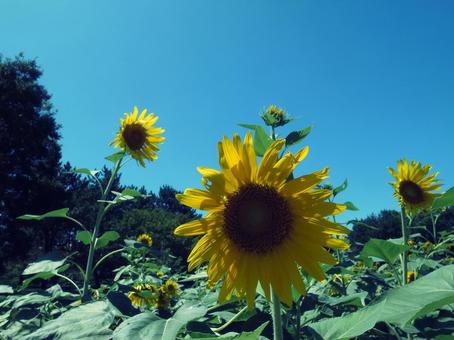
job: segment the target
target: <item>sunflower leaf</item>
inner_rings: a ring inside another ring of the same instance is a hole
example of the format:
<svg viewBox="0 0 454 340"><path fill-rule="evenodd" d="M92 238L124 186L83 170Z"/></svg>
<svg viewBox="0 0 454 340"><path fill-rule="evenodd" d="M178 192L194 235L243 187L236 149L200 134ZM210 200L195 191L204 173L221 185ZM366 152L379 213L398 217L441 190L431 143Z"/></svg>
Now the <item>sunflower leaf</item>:
<svg viewBox="0 0 454 340"><path fill-rule="evenodd" d="M255 152L257 156L262 157L266 151L268 147L272 144L273 140L267 135L262 126L258 125L248 124L239 124L239 126L249 129L254 130L254 137L253 141Z"/></svg>
<svg viewBox="0 0 454 340"><path fill-rule="evenodd" d="M427 275L422 277L407 285L389 290L375 303L369 305L353 313L344 316L332 318L309 324L309 327L316 331L323 339L346 339L353 338L362 334L374 327L377 322L388 322L402 328L415 319L423 316L446 305L454 303L454 265L449 265L438 269Z"/></svg>
<svg viewBox="0 0 454 340"><path fill-rule="evenodd" d="M95 177L100 171L98 170L91 170L87 168L80 168L73 171L71 172L76 173L83 174Z"/></svg>
<svg viewBox="0 0 454 340"><path fill-rule="evenodd" d="M454 186L440 196L434 199L432 206L432 210L439 209L440 209L454 205Z"/></svg>
<svg viewBox="0 0 454 340"><path fill-rule="evenodd" d="M56 217L57 218L64 218L68 217L67 214L69 210L69 208L64 208L62 209L54 210L41 215L37 215L27 214L17 217L17 219L22 220L42 220L46 218Z"/></svg>
<svg viewBox="0 0 454 340"><path fill-rule="evenodd" d="M352 203L353 202L348 201L343 203L346 207L347 210L356 211L360 210Z"/></svg>
<svg viewBox="0 0 454 340"><path fill-rule="evenodd" d="M7 285L0 285L0 294L13 294L14 292L12 287Z"/></svg>
<svg viewBox="0 0 454 340"><path fill-rule="evenodd" d="M106 157L105 158L105 159L110 161L114 163L116 163L124 156L124 152L121 151L110 155Z"/></svg>
<svg viewBox="0 0 454 340"><path fill-rule="evenodd" d="M79 231L76 236L76 240L80 241L85 245L89 245L91 240L92 234L88 231Z"/></svg>
<svg viewBox="0 0 454 340"><path fill-rule="evenodd" d="M360 254L360 258L365 259L369 257L375 257L383 260L392 265L399 255L410 248L408 247L410 246L397 244L393 242L385 240L377 239L370 239L364 246Z"/></svg>
<svg viewBox="0 0 454 340"><path fill-rule="evenodd" d="M309 135L313 127L314 126L310 126L298 131L294 131L287 135L286 140L286 146L288 147L296 144L300 142Z"/></svg>
<svg viewBox="0 0 454 340"><path fill-rule="evenodd" d="M108 231L103 234L103 235L98 238L97 237L96 245L95 249L99 249L106 246L107 245L111 242L117 240L120 236L118 232L114 231Z"/></svg>
<svg viewBox="0 0 454 340"><path fill-rule="evenodd" d="M348 185L348 181L346 178L343 183L339 186L334 189L333 192L333 197L334 197L343 191L347 189Z"/></svg>

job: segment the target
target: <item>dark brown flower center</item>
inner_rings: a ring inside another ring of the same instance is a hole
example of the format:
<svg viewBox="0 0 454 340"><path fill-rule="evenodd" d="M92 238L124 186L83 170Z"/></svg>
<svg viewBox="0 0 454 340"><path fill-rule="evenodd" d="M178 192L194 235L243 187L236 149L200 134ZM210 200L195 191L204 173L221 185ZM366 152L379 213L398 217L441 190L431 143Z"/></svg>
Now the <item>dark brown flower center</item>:
<svg viewBox="0 0 454 340"><path fill-rule="evenodd" d="M412 204L418 204L423 202L424 200L424 193L420 186L417 184L413 182L408 180L405 180L400 183L399 188L399 192L400 194L403 198L405 202Z"/></svg>
<svg viewBox="0 0 454 340"><path fill-rule="evenodd" d="M130 149L134 151L140 150L144 145L147 137L146 131L144 127L138 124L133 124L131 125L127 125L124 129L122 134L123 138Z"/></svg>
<svg viewBox="0 0 454 340"><path fill-rule="evenodd" d="M287 238L292 227L292 216L286 200L273 188L267 186L255 184L249 184L242 187L229 198L226 204L224 214L224 229L229 238L240 248L246 251L263 254L268 252L280 244Z"/></svg>

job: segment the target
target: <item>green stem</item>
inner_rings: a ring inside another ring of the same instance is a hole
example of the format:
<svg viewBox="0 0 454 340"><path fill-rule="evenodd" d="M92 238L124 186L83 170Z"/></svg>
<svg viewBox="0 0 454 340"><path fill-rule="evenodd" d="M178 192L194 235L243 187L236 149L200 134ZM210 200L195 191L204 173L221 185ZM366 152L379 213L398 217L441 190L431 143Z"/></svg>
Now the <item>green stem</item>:
<svg viewBox="0 0 454 340"><path fill-rule="evenodd" d="M401 222L402 230L403 244L407 246L408 240L408 231L406 219L406 215L404 207L402 207L401 210ZM407 266L408 258L408 254L406 250L402 254L401 258L402 266L402 285L405 285L407 281L407 274L408 270Z"/></svg>
<svg viewBox="0 0 454 340"><path fill-rule="evenodd" d="M273 331L273 339L276 340L283 340L282 320L281 311L281 305L278 297L274 289L270 289L272 290L272 309Z"/></svg>
<svg viewBox="0 0 454 340"><path fill-rule="evenodd" d="M223 325L217 328L211 328L211 329L214 333L219 332L223 330L229 326L232 323L239 317L240 317L242 313L246 311L248 307L246 306L245 306L236 314L228 321Z"/></svg>
<svg viewBox="0 0 454 340"><path fill-rule="evenodd" d="M273 126L271 126L271 131L272 131L271 135L271 139L274 141L276 140L275 127Z"/></svg>
<svg viewBox="0 0 454 340"><path fill-rule="evenodd" d="M62 278L66 280L72 284L76 289L78 291L79 295L82 295L80 290L76 283L72 280L66 276L64 275L62 275L58 273L54 274L58 277Z"/></svg>
<svg viewBox="0 0 454 340"><path fill-rule="evenodd" d="M434 217L432 212L430 214L432 223L433 231L433 235L434 243L435 245L438 241L437 240L437 231L436 226L439 215Z"/></svg>
<svg viewBox="0 0 454 340"><path fill-rule="evenodd" d="M65 218L75 223L85 230L86 232L87 230L83 224L79 221L69 216L65 216Z"/></svg>
<svg viewBox="0 0 454 340"><path fill-rule="evenodd" d="M114 254L118 253L124 250L124 248L121 248L110 252L102 257L94 266L92 270L94 272L99 265L106 259L110 256Z"/></svg>
<svg viewBox="0 0 454 340"><path fill-rule="evenodd" d="M85 274L82 297L82 301L87 301L89 298L89 286L91 278L93 263L96 242L100 227L101 222L105 212L104 207L105 203L101 202L100 201L96 219L96 220L91 239ZM101 201L106 200L112 186L117 173L121 164L123 157L116 162L112 171L111 176L102 196Z"/></svg>

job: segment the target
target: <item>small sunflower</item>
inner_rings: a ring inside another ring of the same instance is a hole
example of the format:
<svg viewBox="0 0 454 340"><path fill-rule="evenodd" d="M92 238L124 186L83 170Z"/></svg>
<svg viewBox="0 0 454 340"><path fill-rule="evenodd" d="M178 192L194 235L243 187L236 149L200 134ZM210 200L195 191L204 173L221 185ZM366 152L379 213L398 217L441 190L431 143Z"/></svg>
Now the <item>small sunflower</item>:
<svg viewBox="0 0 454 340"><path fill-rule="evenodd" d="M407 283L409 283L415 280L416 276L416 272L412 271L408 271L410 272L407 272Z"/></svg>
<svg viewBox="0 0 454 340"><path fill-rule="evenodd" d="M146 283L135 284L133 291L128 292L128 297L131 302L133 306L140 307L149 306L155 303L156 300L155 295L157 293L157 289L154 285ZM143 293L145 293L145 297Z"/></svg>
<svg viewBox="0 0 454 340"><path fill-rule="evenodd" d="M155 274L159 277L165 276L163 275L165 274L161 271L159 271Z"/></svg>
<svg viewBox="0 0 454 340"><path fill-rule="evenodd" d="M288 153L279 159L279 154L286 140L275 141L266 151L259 165L256 164L256 156L253 145L251 133L247 133L243 142L237 134L230 140L226 137L218 144L219 160L222 171L198 167L205 189L186 189L184 193L177 195L177 199L183 204L196 209L207 210L207 216L179 226L174 233L178 235L194 236L203 235L194 247L188 258L190 271L208 260L208 286L212 287L223 277L223 283L219 296L220 303L231 298L233 291L240 298L246 296L249 308L254 305L257 283L261 285L267 298L270 299L270 285L281 301L291 306L292 300L291 286L305 295L305 287L298 269L298 264L309 274L320 281L325 279L325 274L318 263L325 263L335 265L338 261L323 247L347 249L349 245L344 241L330 236L330 234L344 234L350 231L347 228L327 220L327 216L335 215L345 210L346 206L326 201L331 195L332 191L315 188L328 174L327 168L288 181L289 176L300 161L304 159L308 152L307 146L295 154Z"/></svg>
<svg viewBox="0 0 454 340"><path fill-rule="evenodd" d="M428 174L432 167L429 165L422 166L421 163L413 161L410 163L406 160L399 160L398 162L397 171L390 167L389 170L390 174L395 178L395 182L389 182L394 188L394 197L398 199L401 206L405 208L409 213L415 213L417 210L429 208L437 194L432 192L435 190L439 190L441 187L437 178L438 173Z"/></svg>
<svg viewBox="0 0 454 340"><path fill-rule="evenodd" d="M165 282L164 286L163 286L166 292L169 296L169 297L173 297L177 295L178 293L178 284L174 281L169 279Z"/></svg>
<svg viewBox="0 0 454 340"><path fill-rule="evenodd" d="M139 110L135 105L133 113L125 113L125 118L120 119L121 123L120 129L115 139L110 144L120 148L132 156L143 168L145 165L144 159L151 160L158 159L156 154L159 150L157 144L163 143L165 138L158 135L165 131L164 129L155 127L154 125L159 118L152 113L147 115L147 109L144 109L138 117Z"/></svg>
<svg viewBox="0 0 454 340"><path fill-rule="evenodd" d="M153 242L153 240L151 236L147 234L142 234L137 237L136 241L141 243L149 247L151 247Z"/></svg>

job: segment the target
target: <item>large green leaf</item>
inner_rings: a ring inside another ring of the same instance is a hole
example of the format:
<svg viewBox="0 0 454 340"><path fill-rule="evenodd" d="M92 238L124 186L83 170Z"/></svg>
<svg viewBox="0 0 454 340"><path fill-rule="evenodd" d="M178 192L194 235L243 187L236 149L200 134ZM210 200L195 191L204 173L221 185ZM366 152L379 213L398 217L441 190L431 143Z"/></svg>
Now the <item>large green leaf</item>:
<svg viewBox="0 0 454 340"><path fill-rule="evenodd" d="M239 124L239 126L249 129L253 130L255 131L254 136L253 142L255 151L257 156L262 157L264 154L267 148L272 144L273 140L267 135L262 126L258 125L248 124Z"/></svg>
<svg viewBox="0 0 454 340"><path fill-rule="evenodd" d="M65 262L67 258L60 258L56 255L51 253L44 256L38 261L30 263L23 272L22 275L30 275L42 272L50 272L62 266Z"/></svg>
<svg viewBox="0 0 454 340"><path fill-rule="evenodd" d="M189 303L187 303L180 307L177 311L173 316L166 321L166 325L162 337L163 340L175 340L180 329L184 326L190 321L195 320L204 316L207 312L207 308L202 305L196 305Z"/></svg>
<svg viewBox="0 0 454 340"><path fill-rule="evenodd" d="M96 244L96 249L98 249L104 247L110 243L111 242L117 240L120 236L118 232L114 231L107 231L101 236L97 239Z"/></svg>
<svg viewBox="0 0 454 340"><path fill-rule="evenodd" d="M13 294L14 292L12 287L8 285L0 285L0 294Z"/></svg>
<svg viewBox="0 0 454 340"><path fill-rule="evenodd" d="M294 131L288 134L286 138L286 146L288 147L296 144L300 142L309 135L313 127L311 126L310 126L298 131Z"/></svg>
<svg viewBox="0 0 454 340"><path fill-rule="evenodd" d="M82 305L78 307L69 310L65 312L57 318L47 322L39 329L24 338L24 340L55 339L93 339L106 340L112 338L112 330L108 329L114 320L114 313L110 306L104 300Z"/></svg>
<svg viewBox="0 0 454 340"><path fill-rule="evenodd" d="M259 339L260 335L266 327L267 326L269 322L267 321L261 325L256 329L254 331L248 332L243 332L240 334L238 334L231 332L222 335L218 337L210 337L212 336L204 337L191 337L191 339L196 340L214 340L218 339L231 340L255 340Z"/></svg>
<svg viewBox="0 0 454 340"><path fill-rule="evenodd" d="M410 248L406 245L401 245L394 243L390 241L378 239L370 239L364 246L364 247L360 254L360 258L375 257L386 261L387 263L392 264L398 257L401 253Z"/></svg>
<svg viewBox="0 0 454 340"><path fill-rule="evenodd" d="M17 309L24 306L28 305L43 304L47 302L52 298L49 294L43 295L45 294L32 293L28 293L30 294L23 295L17 298L14 302L12 306L12 309Z"/></svg>
<svg viewBox="0 0 454 340"><path fill-rule="evenodd" d="M55 271L48 271L44 272L40 272L24 280L21 287L21 290L26 289L30 284L32 282L37 279L40 279L47 280L55 276L57 272Z"/></svg>
<svg viewBox="0 0 454 340"><path fill-rule="evenodd" d="M454 265L450 265L438 269L431 273L405 286L392 289L384 294L379 301L351 314L341 317L333 318L310 324L309 326L319 334L324 339L346 339L358 336L373 328L376 323L381 321L386 322L402 327L417 318L425 315L446 305L454 303Z"/></svg>
<svg viewBox="0 0 454 340"><path fill-rule="evenodd" d="M453 206L454 204L454 186L440 196L434 199L432 206L432 209L438 209L446 207Z"/></svg>
<svg viewBox="0 0 454 340"><path fill-rule="evenodd" d="M236 338L234 339L239 340L254 340L259 339L260 334L261 334L266 327L268 323L268 321L261 325L255 330L251 332L243 332Z"/></svg>
<svg viewBox="0 0 454 340"><path fill-rule="evenodd" d="M133 339L136 340L157 339L161 339L166 320L159 317L155 314L151 312L145 312L134 316L124 321L114 330L113 335L113 340Z"/></svg>
<svg viewBox="0 0 454 340"><path fill-rule="evenodd" d="M64 208L62 209L54 210L41 215L37 215L27 214L17 217L17 219L24 220L42 220L46 218L56 217L59 218L66 218L69 210L69 208Z"/></svg>
<svg viewBox="0 0 454 340"><path fill-rule="evenodd" d="M113 340L131 339L135 339L139 340L143 339L170 340L174 340L181 328L187 324L188 322L199 318L205 315L208 309L205 306L189 304L185 304L177 310L177 312L170 318L166 320L159 317L152 313L148 312L142 313L128 319L119 325L115 330L113 334Z"/></svg>

